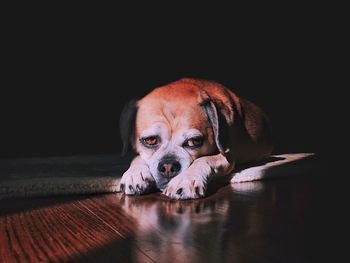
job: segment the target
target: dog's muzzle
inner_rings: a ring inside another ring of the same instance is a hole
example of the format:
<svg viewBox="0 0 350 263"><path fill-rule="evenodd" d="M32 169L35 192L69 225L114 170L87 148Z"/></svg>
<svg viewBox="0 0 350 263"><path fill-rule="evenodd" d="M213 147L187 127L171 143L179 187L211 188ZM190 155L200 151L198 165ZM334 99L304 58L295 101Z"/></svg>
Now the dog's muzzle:
<svg viewBox="0 0 350 263"><path fill-rule="evenodd" d="M177 160L175 156L166 156L162 158L162 159L159 163L157 168L159 175L164 176L162 177L170 178L176 176L181 170L181 165L179 161Z"/></svg>
<svg viewBox="0 0 350 263"><path fill-rule="evenodd" d="M156 172L157 176L154 176L156 183L157 187L161 190L164 190L170 180L181 172L182 166L180 160L174 155L165 155L165 156L161 158L158 164L158 166L156 166L157 171Z"/></svg>
<svg viewBox="0 0 350 263"><path fill-rule="evenodd" d="M192 160L190 155L181 147L177 147L172 145L168 145L168 147L161 148L153 155L151 161L150 159L149 163L150 170L152 175L155 180L157 188L163 190L167 185L171 179L179 175L182 171L190 166Z"/></svg>

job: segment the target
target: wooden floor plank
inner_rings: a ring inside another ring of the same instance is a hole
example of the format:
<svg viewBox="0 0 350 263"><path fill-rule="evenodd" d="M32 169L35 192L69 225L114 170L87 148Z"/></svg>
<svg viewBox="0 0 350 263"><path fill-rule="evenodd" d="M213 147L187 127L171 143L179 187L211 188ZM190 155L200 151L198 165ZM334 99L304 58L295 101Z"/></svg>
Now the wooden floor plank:
<svg viewBox="0 0 350 263"><path fill-rule="evenodd" d="M110 200L116 197L112 195L108 196L96 196L92 198L87 198L83 200L74 200L70 203L56 204L55 205L17 213L1 217L0 233L2 233L0 241L1 247L1 256L2 262L54 262L67 261L79 258L84 258L85 254L105 245L111 243L117 243L121 240L132 239L133 234L132 229L135 228L135 223L126 216L120 213L121 210L116 202L113 202L114 206L112 209ZM120 250L119 256L123 258L123 246L115 248ZM114 250L113 255L118 254Z"/></svg>
<svg viewBox="0 0 350 263"><path fill-rule="evenodd" d="M141 196L127 196L120 194L86 195L78 196L4 200L0 201L0 262L8 263L19 262L199 262L319 262L325 259L333 260L338 253L334 245L337 240L335 226L343 226L340 221L333 218L337 214L336 205L339 201L339 184L335 181L329 181L328 177L316 173L298 177L219 186L211 189L209 197L198 200L173 201L158 193Z"/></svg>

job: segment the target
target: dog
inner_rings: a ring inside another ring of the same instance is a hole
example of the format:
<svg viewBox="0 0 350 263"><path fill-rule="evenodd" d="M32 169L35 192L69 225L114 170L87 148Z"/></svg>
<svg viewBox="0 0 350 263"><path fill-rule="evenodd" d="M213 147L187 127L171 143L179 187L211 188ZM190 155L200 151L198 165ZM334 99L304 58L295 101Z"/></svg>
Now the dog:
<svg viewBox="0 0 350 263"><path fill-rule="evenodd" d="M242 164L260 161L270 156L273 148L270 121L264 112L257 106L251 102L239 97L232 91L216 81L188 78L184 78L154 89L144 97L139 100L132 101L125 106L120 117L120 133L123 144L123 155L127 152L130 145L138 155L132 161L129 168L122 176L118 190L128 195L136 195L149 193L155 190L160 190L165 195L172 199L194 199L204 197L210 180L230 174L237 164Z"/></svg>

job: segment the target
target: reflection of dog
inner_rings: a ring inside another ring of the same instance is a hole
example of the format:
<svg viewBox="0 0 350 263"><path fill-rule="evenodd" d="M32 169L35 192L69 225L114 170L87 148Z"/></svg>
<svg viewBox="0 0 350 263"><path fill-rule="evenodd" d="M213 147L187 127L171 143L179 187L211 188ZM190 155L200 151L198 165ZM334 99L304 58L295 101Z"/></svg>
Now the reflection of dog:
<svg viewBox="0 0 350 263"><path fill-rule="evenodd" d="M124 144L124 152L126 152L130 139L133 147L139 155L133 160L129 168L123 175L119 189L127 194L143 194L149 192L155 186L172 199L188 199L201 197L205 195L208 179L218 175L224 175L229 173L233 170L235 163L244 163L260 160L270 155L272 150L269 122L266 116L257 106L246 100L237 97L233 92L216 82L196 79L182 79L162 87L157 88L137 102L133 102L126 106L121 115L121 134Z"/></svg>
<svg viewBox="0 0 350 263"><path fill-rule="evenodd" d="M208 262L215 262L217 254L213 251L220 251L218 246L222 245L222 237L228 230L226 226L235 221L228 213L231 204L230 197L227 193L232 193L231 187L227 186L224 192L219 194L212 198L193 200L186 202L176 202L160 196L156 200L152 195L141 198L136 198L133 196L117 196L121 209L120 213L131 221L136 223L132 225L134 234L133 241L138 249L134 249L135 262L144 262L145 254L156 262L201 262L203 257ZM203 235L211 236L203 243ZM233 240L236 236L232 235L229 240Z"/></svg>

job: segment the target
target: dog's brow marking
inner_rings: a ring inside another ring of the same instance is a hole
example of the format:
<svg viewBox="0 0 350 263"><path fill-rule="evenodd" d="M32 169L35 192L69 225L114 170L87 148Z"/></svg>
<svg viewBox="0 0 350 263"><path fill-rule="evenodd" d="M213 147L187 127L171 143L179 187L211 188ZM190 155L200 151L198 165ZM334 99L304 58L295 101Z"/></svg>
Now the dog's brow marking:
<svg viewBox="0 0 350 263"><path fill-rule="evenodd" d="M150 129L145 130L142 132L140 137L145 137L156 136L160 135L160 129L157 125L156 127L148 128Z"/></svg>
<svg viewBox="0 0 350 263"><path fill-rule="evenodd" d="M193 129L188 130L183 132L182 135L182 136L184 139L188 139L192 137L197 137L197 136L199 137L204 135L198 130L193 128Z"/></svg>

